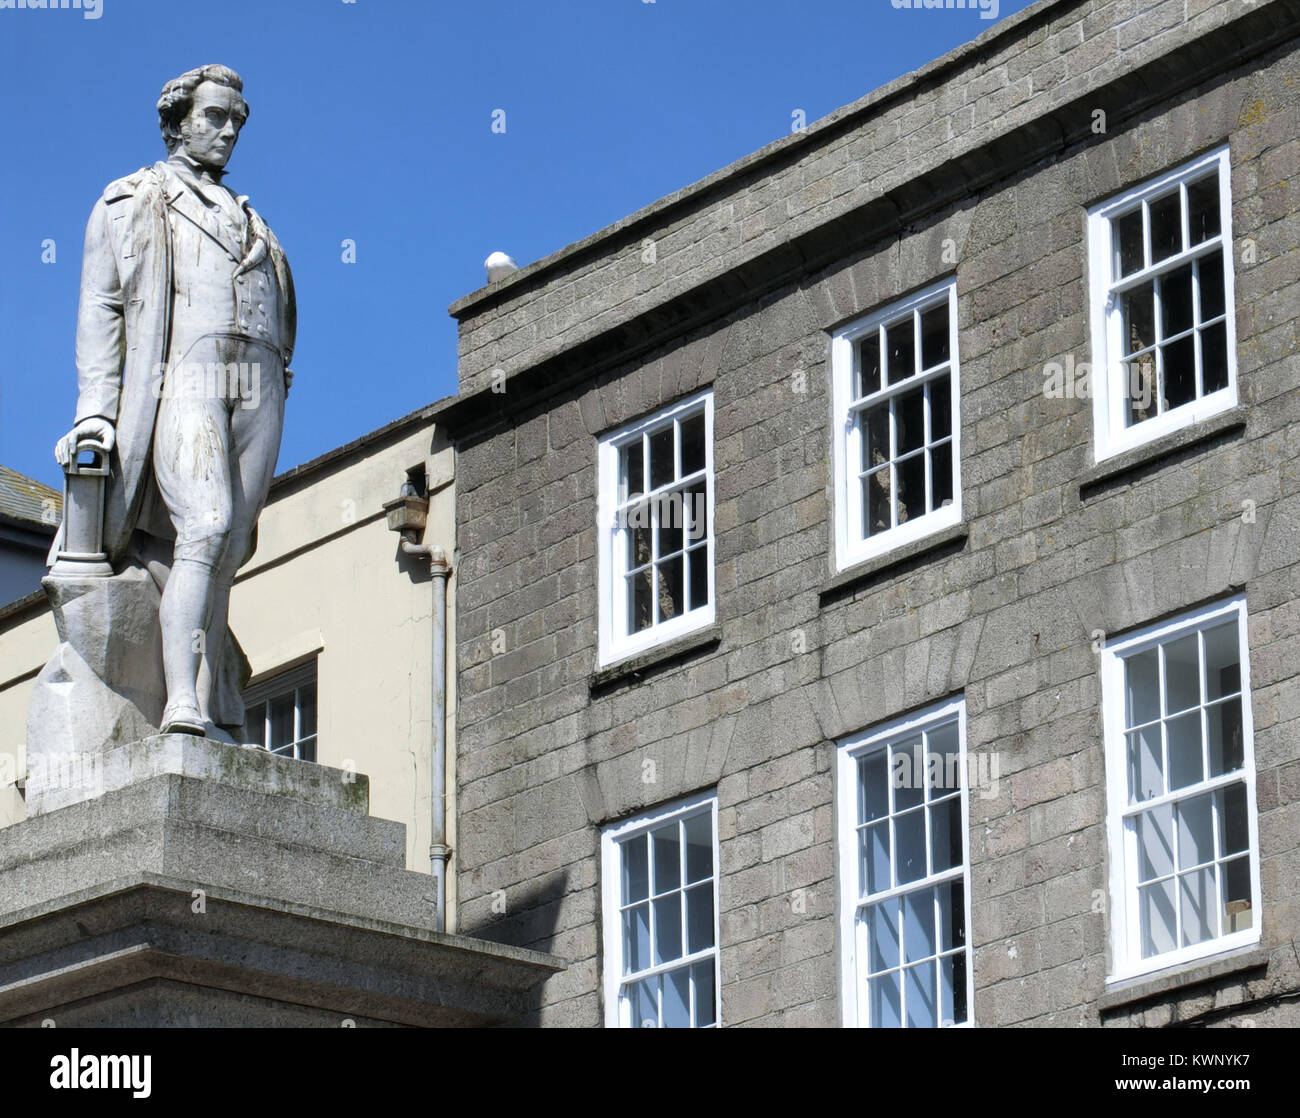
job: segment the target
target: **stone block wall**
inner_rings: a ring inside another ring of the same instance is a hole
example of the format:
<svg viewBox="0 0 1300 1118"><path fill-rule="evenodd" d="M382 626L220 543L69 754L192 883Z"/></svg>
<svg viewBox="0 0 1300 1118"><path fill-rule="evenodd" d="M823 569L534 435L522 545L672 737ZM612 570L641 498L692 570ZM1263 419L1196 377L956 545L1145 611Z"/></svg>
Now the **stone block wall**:
<svg viewBox="0 0 1300 1118"><path fill-rule="evenodd" d="M980 1025L1162 1024L1199 1015L1214 1023L1300 1023L1288 994L1300 989L1300 346L1300 55L1294 41L1271 47L1108 131L1041 154L983 186L814 271L775 279L765 291L631 359L574 379L537 403L511 409L511 380L494 421L464 431L458 444L460 932L564 955L572 964L549 982L537 1020L546 1025L600 1025L600 826L696 790L715 788L719 802L722 1018L725 1025L834 1025L840 1021L833 766L836 739L955 693L965 696L968 751L998 758L996 794L971 793L969 839L976 1022ZM1263 948L1251 969L1109 999L1105 775L1097 640L1234 592L1247 591L1263 899ZM1045 363L1090 360L1085 208L1226 141L1230 143L1240 410L1228 422L1157 447L1117 473L1093 467L1091 401L1045 397ZM838 169L812 173L813 154L746 185L752 211L718 197L697 215L718 231L664 225L655 273L621 286L595 278L625 257L615 233L600 257L563 264L528 306L485 310L461 359L465 393L480 369L551 360L617 302L622 316L652 316L659 290L728 264L731 242L833 216L826 182L851 181L850 192L924 162L923 136L981 127L981 114L1007 121L1042 76L1050 102L1094 41L1110 44L1089 64L1102 74L1168 32L1231 54L1227 5L1116 2L1033 8L1017 47L972 52L969 89L936 88L896 162L872 163L880 133L904 134L884 109L817 152ZM832 577L829 335L833 328L954 273L958 295L964 538L846 585ZM597 678L596 437L707 385L714 388L718 642L620 679ZM527 310L551 326L510 325ZM997 112L979 109L982 96L1009 99Z"/></svg>

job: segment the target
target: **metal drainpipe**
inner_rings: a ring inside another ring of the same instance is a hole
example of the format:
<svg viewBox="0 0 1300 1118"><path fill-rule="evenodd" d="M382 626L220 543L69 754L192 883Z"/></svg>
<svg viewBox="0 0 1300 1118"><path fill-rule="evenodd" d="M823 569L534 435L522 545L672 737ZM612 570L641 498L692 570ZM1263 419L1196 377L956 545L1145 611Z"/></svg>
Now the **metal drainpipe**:
<svg viewBox="0 0 1300 1118"><path fill-rule="evenodd" d="M430 852L432 873L435 879L436 911L436 930L445 932L446 896L446 869L452 850L446 843L446 590L451 568L442 547L436 544L418 544L402 539L401 549L406 554L428 559L433 590L433 616L431 686L432 695L431 806L432 830Z"/></svg>

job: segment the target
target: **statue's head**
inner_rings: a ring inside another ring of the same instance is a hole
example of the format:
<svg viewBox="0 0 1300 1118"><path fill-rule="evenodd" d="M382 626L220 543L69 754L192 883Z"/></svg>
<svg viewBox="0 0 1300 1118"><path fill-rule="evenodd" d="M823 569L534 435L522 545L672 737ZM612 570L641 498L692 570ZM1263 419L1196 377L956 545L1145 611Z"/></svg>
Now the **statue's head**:
<svg viewBox="0 0 1300 1118"><path fill-rule="evenodd" d="M225 66L214 64L194 69L166 83L157 104L160 127L169 155L180 145L191 158L202 165L219 169L224 167L233 151L239 132L249 115L249 107L242 95L242 80L236 72Z"/></svg>

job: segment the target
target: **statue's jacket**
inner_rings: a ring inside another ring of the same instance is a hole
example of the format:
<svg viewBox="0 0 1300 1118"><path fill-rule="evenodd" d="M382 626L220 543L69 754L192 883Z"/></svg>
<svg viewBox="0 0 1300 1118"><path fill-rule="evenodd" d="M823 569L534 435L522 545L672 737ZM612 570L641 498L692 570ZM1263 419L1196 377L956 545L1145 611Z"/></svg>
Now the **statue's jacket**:
<svg viewBox="0 0 1300 1118"><path fill-rule="evenodd" d="M125 555L145 501L155 499L151 454L155 419L162 385L162 373L169 358L175 281L170 207L189 204L188 188L168 165L160 162L109 184L93 208L86 230L76 340L76 358L79 394L75 421L99 416L113 422L117 431L105 504L104 549L116 565ZM263 239L277 280L277 332L286 369L291 359L296 329L296 313L291 274L282 248L263 220L240 198L251 231Z"/></svg>

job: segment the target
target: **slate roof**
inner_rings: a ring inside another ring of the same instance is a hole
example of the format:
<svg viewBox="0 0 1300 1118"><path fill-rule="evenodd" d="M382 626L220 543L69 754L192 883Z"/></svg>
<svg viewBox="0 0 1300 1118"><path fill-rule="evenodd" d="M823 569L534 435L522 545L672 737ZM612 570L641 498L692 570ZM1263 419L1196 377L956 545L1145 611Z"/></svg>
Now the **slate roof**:
<svg viewBox="0 0 1300 1118"><path fill-rule="evenodd" d="M44 515L47 500L53 500L56 513L61 515L62 497L60 493L41 483L0 464L0 515L35 525L52 534L57 525L49 523Z"/></svg>

